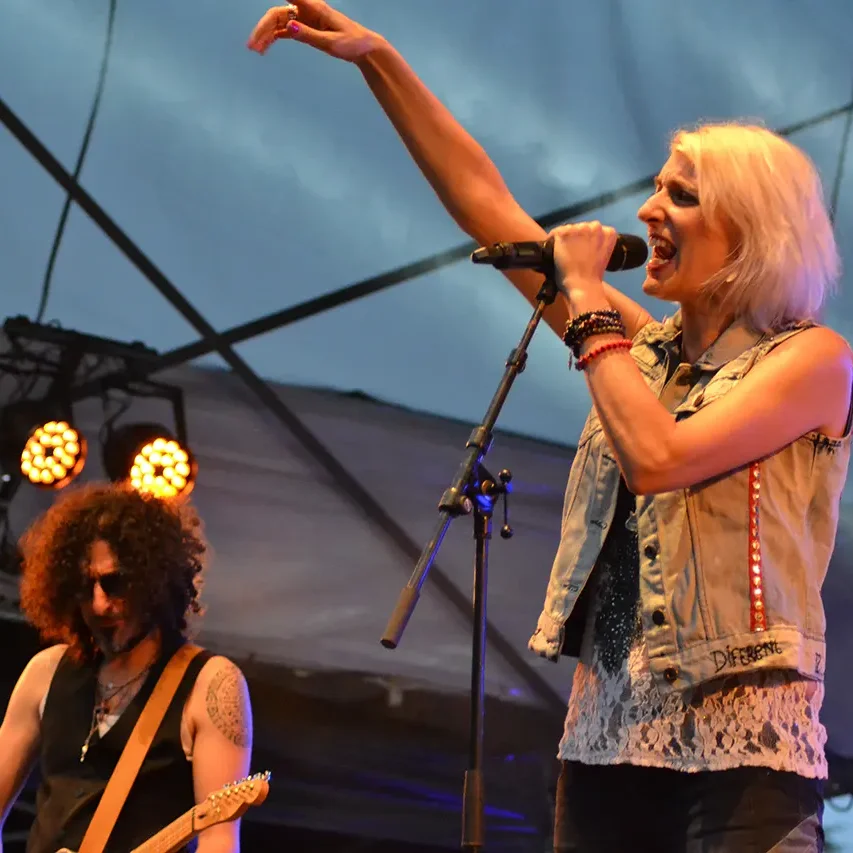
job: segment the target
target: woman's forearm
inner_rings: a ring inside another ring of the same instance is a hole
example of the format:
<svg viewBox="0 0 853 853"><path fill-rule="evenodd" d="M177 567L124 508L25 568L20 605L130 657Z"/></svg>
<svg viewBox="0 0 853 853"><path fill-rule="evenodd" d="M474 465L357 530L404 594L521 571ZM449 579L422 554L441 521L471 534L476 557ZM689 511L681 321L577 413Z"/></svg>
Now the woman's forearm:
<svg viewBox="0 0 853 853"><path fill-rule="evenodd" d="M393 46L379 36L375 36L376 45L357 63L369 87L406 146L411 155L449 213L464 232L482 244L504 241L544 240L547 234L516 202L495 165L482 147L461 125L450 112L419 78ZM641 306L614 288L604 285L611 305L622 313L629 338L652 319ZM529 270L507 271L507 276L531 303L535 303L542 276ZM545 314L546 321L561 336L568 315L565 304L559 299Z"/></svg>

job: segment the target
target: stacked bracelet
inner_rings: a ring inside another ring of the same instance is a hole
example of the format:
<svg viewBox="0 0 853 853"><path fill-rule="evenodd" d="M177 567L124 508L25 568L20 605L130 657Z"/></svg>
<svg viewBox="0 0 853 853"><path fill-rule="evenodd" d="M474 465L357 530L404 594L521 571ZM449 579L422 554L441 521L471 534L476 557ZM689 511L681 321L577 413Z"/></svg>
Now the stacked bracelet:
<svg viewBox="0 0 853 853"><path fill-rule="evenodd" d="M611 309L590 311L578 315L567 323L564 332L563 341L571 350L575 359L580 358L580 350L584 342L592 336L603 334L617 334L625 336L626 330L619 311Z"/></svg>
<svg viewBox="0 0 853 853"><path fill-rule="evenodd" d="M590 350L583 356L576 359L575 368L578 370L584 370L589 364L593 360L606 352L618 349L629 349L633 346L631 340L624 339L608 342L600 345Z"/></svg>

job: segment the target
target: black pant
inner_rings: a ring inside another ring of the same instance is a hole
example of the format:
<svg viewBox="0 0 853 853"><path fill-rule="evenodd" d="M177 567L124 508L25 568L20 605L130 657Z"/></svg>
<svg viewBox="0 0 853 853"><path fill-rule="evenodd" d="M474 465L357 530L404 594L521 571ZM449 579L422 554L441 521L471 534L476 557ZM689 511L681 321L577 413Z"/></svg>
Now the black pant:
<svg viewBox="0 0 853 853"><path fill-rule="evenodd" d="M557 793L554 850L564 853L744 853L823 853L823 813L822 782L794 774L749 767L724 771L692 773L627 765L593 766L564 761L558 784Z"/></svg>

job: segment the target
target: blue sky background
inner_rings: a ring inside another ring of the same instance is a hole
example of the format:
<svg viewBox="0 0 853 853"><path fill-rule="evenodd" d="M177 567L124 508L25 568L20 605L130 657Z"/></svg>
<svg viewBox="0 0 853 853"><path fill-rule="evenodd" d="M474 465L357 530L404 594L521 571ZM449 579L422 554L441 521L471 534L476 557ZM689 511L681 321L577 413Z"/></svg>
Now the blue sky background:
<svg viewBox="0 0 853 853"><path fill-rule="evenodd" d="M354 68L294 44L277 44L263 59L245 49L245 41L265 2L150 2L119 5L109 77L82 179L84 186L217 328L228 327L456 245L465 240L425 184ZM535 215L609 191L658 170L672 129L698 120L748 116L780 128L842 105L851 100L853 35L846 2L769 1L701 3L530 0L523 8L502 0L450 4L352 0L337 5L388 36L486 148L525 208ZM463 419L479 420L530 311L499 273L462 262L237 347L259 374L275 380L369 392L384 400ZM71 0L62 4L6 0L0 13L0 95L70 170L75 162L95 88L106 33L107 0ZM198 336L79 210L68 222L46 317L72 328L168 349ZM9 134L0 131L0 266L4 281L4 314L34 314L62 198L61 191ZM569 444L576 439L589 403L582 378L566 369L564 346L545 328L534 339L529 367L516 386L500 422L505 428ZM844 116L795 136L818 163L828 187L835 181ZM624 231L637 231L638 195L590 214ZM842 185L837 234L844 256L853 239L853 174ZM851 296L847 292L831 307L830 324L849 333ZM637 296L639 275L626 272L610 280ZM658 316L672 309L651 303Z"/></svg>

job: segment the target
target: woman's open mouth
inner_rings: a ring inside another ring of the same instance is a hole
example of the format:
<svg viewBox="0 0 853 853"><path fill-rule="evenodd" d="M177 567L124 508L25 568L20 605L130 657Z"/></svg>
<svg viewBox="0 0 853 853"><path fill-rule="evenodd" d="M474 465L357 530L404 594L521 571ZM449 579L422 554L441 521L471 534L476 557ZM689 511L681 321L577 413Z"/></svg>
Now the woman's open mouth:
<svg viewBox="0 0 853 853"><path fill-rule="evenodd" d="M652 250L652 254L646 266L647 271L650 273L660 271L674 260L677 254L677 248L672 242L659 235L655 235L649 238L649 245Z"/></svg>

